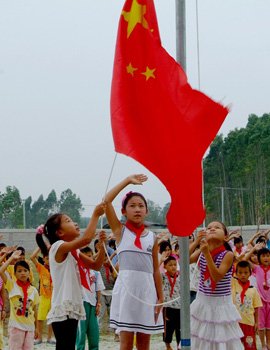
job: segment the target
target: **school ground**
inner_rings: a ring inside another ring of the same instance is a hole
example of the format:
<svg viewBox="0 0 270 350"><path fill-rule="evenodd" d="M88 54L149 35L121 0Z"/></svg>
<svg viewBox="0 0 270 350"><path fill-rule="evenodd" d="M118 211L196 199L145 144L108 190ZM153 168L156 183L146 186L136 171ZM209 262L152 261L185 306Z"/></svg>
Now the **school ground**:
<svg viewBox="0 0 270 350"><path fill-rule="evenodd" d="M115 342L113 333L109 332L111 333L109 333L105 335L101 335L100 339L100 343L99 350L119 350L119 342ZM164 344L161 339L162 339L162 335L154 335L156 336L152 336L151 343L151 350L165 350L165 348ZM55 345L49 345L44 342L43 344L37 345L34 346L34 350L50 350L55 349ZM3 350L8 350L7 339L8 338L4 338L5 346ZM174 348L176 349L176 344ZM88 349L87 347L86 345L86 349Z"/></svg>
<svg viewBox="0 0 270 350"><path fill-rule="evenodd" d="M119 350L119 343L115 342L114 341L114 337L112 332L109 333L105 335L101 335L100 341L100 345L99 350ZM165 350L165 348L164 344L161 339L162 339L162 335L156 335L151 337L151 350ZM46 344L47 343L43 343L34 347L34 350L50 350L55 349L55 346ZM3 350L8 350L7 342L7 338L5 338L5 344L6 344ZM258 346L257 350L261 350L260 343L260 342L257 343ZM172 345L173 349L176 349L176 346L175 341Z"/></svg>

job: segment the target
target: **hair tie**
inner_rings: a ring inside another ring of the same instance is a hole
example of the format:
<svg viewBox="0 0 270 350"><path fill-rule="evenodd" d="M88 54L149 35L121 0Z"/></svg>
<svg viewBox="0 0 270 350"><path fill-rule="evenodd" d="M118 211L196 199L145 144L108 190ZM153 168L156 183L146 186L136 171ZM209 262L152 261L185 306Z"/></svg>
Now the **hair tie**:
<svg viewBox="0 0 270 350"><path fill-rule="evenodd" d="M132 191L131 191L127 193L126 194L123 198L122 201L122 208L124 208L125 200L126 202L127 197L129 197L129 195L130 195L134 192Z"/></svg>
<svg viewBox="0 0 270 350"><path fill-rule="evenodd" d="M40 235L44 234L44 225L43 224L39 226L38 226L36 230L36 234L42 234Z"/></svg>

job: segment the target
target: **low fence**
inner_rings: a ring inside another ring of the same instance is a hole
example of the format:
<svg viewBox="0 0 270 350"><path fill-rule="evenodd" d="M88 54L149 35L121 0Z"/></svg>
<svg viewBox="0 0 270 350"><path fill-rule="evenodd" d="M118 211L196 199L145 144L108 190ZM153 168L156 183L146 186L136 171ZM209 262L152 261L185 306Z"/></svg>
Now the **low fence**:
<svg viewBox="0 0 270 350"><path fill-rule="evenodd" d="M35 233L35 229L0 229L0 236L1 234L0 242L3 242L8 245L14 245L23 246L27 252L31 252L36 248ZM244 226L240 228L237 225L233 227L229 227L229 230L240 229L245 243L250 239L250 238L257 230L257 226ZM158 234L162 232L169 232L165 229L151 229ZM259 229L262 230L270 229L270 225L261 225ZM111 234L111 230L105 230L109 236L110 232ZM270 239L270 234L269 237Z"/></svg>

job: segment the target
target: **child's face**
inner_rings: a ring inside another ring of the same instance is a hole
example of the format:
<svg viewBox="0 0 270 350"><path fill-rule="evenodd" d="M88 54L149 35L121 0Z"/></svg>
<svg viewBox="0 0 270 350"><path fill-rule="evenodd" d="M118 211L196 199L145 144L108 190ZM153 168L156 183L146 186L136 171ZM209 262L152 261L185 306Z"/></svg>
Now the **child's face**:
<svg viewBox="0 0 270 350"><path fill-rule="evenodd" d="M122 210L123 215L125 215L129 221L139 224L143 223L145 218L147 214L147 209L145 204L142 198L138 196L134 196L129 199L125 209Z"/></svg>
<svg viewBox="0 0 270 350"><path fill-rule="evenodd" d="M63 215L61 219L61 223L60 228L58 231L59 238L64 240L67 241L71 241L78 237L80 234L77 228L76 223L74 223L70 217L66 215Z"/></svg>
<svg viewBox="0 0 270 350"><path fill-rule="evenodd" d="M248 280L250 276L250 269L247 267L237 267L236 275L239 280L244 283L246 283Z"/></svg>
<svg viewBox="0 0 270 350"><path fill-rule="evenodd" d="M91 258L93 257L93 253L90 251L88 252L84 253L82 253Z"/></svg>
<svg viewBox="0 0 270 350"><path fill-rule="evenodd" d="M265 253L267 254L261 254L260 257L260 261L262 265L266 266L270 266L270 253Z"/></svg>
<svg viewBox="0 0 270 350"><path fill-rule="evenodd" d="M250 258L251 262L257 265L259 264L258 259L258 258L257 254L252 254Z"/></svg>
<svg viewBox="0 0 270 350"><path fill-rule="evenodd" d="M17 266L16 272L15 273L15 277L19 280L23 282L27 282L29 280L29 276L30 274L29 270L22 266Z"/></svg>
<svg viewBox="0 0 270 350"><path fill-rule="evenodd" d="M167 271L170 274L168 275L174 276L177 271L177 264L176 260L170 260L164 267Z"/></svg>
<svg viewBox="0 0 270 350"><path fill-rule="evenodd" d="M238 249L241 249L239 248L243 247L243 242L237 242L239 243L235 243L235 247Z"/></svg>
<svg viewBox="0 0 270 350"><path fill-rule="evenodd" d="M224 229L221 223L219 222L211 222L208 226L206 232L207 233L206 238L207 241L212 240L219 241L223 242L225 239L225 234Z"/></svg>

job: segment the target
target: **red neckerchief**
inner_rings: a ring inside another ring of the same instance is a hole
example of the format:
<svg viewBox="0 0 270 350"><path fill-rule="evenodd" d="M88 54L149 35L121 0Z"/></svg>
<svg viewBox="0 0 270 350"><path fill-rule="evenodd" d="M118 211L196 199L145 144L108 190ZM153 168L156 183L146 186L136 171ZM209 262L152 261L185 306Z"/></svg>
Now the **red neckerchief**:
<svg viewBox="0 0 270 350"><path fill-rule="evenodd" d="M140 238L145 228L144 224L143 224L139 227L134 226L134 225L131 221L127 221L125 225L129 230L136 234L136 239L135 237L134 245L140 249L142 249L141 241Z"/></svg>
<svg viewBox="0 0 270 350"><path fill-rule="evenodd" d="M270 271L270 266L268 266L260 265L264 272L264 279L263 288L266 290L268 290L270 287L267 282L267 272Z"/></svg>
<svg viewBox="0 0 270 350"><path fill-rule="evenodd" d="M250 281L248 280L247 282L243 282L238 279L238 282L242 288L242 291L240 295L241 300L241 304L245 303L244 302L245 294L247 290L250 286Z"/></svg>
<svg viewBox="0 0 270 350"><path fill-rule="evenodd" d="M222 246L216 248L210 252L212 258L215 264L216 259L220 253L226 251L226 249L223 244ZM211 284L211 288L213 292L214 291L216 287L216 283L212 278L209 271L207 264L206 267L204 274L204 281L210 279Z"/></svg>
<svg viewBox="0 0 270 350"><path fill-rule="evenodd" d="M23 308L21 314L23 317L25 314L26 308L28 296L28 292L27 291L30 286L31 285L29 281L25 282L18 280L16 282L18 286L22 288L23 294Z"/></svg>
<svg viewBox="0 0 270 350"><path fill-rule="evenodd" d="M84 263L80 257L79 256L76 250L72 251L71 252L72 256L74 257L77 262L80 276L82 286L89 290L90 290L90 288L86 277L86 273L85 269L86 267Z"/></svg>
<svg viewBox="0 0 270 350"><path fill-rule="evenodd" d="M176 285L176 280L178 276L178 272L176 272L173 278L173 280L167 271L166 274L168 278L171 288L170 295L171 298L172 296L174 291L175 283Z"/></svg>
<svg viewBox="0 0 270 350"><path fill-rule="evenodd" d="M242 251L242 247L238 248L235 248L235 251L239 254L237 255L241 255Z"/></svg>
<svg viewBox="0 0 270 350"><path fill-rule="evenodd" d="M105 271L107 283L110 283L110 267L106 265L107 266L103 266L105 267Z"/></svg>

